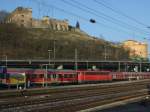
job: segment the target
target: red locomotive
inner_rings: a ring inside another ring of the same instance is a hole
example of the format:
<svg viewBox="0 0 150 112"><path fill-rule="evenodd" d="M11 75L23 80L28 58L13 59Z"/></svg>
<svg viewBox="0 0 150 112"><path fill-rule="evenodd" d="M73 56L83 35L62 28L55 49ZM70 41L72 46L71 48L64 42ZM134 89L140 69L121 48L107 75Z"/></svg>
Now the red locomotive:
<svg viewBox="0 0 150 112"><path fill-rule="evenodd" d="M112 76L109 71L79 71L77 72L78 74L78 82L80 83L93 82L108 81L112 81Z"/></svg>

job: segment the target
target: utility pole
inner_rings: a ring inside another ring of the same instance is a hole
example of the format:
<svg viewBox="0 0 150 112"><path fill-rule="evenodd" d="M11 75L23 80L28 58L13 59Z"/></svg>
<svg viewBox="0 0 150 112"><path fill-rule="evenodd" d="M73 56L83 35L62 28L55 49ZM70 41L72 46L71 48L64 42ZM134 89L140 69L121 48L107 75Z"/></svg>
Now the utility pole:
<svg viewBox="0 0 150 112"><path fill-rule="evenodd" d="M140 72L142 72L142 58L140 58ZM140 57L142 57L142 52L140 52Z"/></svg>
<svg viewBox="0 0 150 112"><path fill-rule="evenodd" d="M105 62L107 58L106 49L106 44L104 47L104 56Z"/></svg>
<svg viewBox="0 0 150 112"><path fill-rule="evenodd" d="M118 70L120 73L120 60L118 63Z"/></svg>
<svg viewBox="0 0 150 112"><path fill-rule="evenodd" d="M56 41L58 40L53 40L53 53L54 65L53 65L55 69L55 65L56 53Z"/></svg>
<svg viewBox="0 0 150 112"><path fill-rule="evenodd" d="M78 56L77 55L77 48L75 48L75 68L76 72L78 68L77 60Z"/></svg>
<svg viewBox="0 0 150 112"><path fill-rule="evenodd" d="M5 59L5 65L7 69L7 63L8 59L7 55L4 55Z"/></svg>
<svg viewBox="0 0 150 112"><path fill-rule="evenodd" d="M88 63L88 59L86 62L87 71L88 69L88 65L89 67Z"/></svg>
<svg viewBox="0 0 150 112"><path fill-rule="evenodd" d="M56 45L55 47L56 43L56 40L53 40L53 49L54 57L53 57L55 61L56 55Z"/></svg>
<svg viewBox="0 0 150 112"><path fill-rule="evenodd" d="M45 86L47 87L48 86L47 79L47 74L48 76L47 71L48 69L46 64L46 75L45 76L46 82Z"/></svg>
<svg viewBox="0 0 150 112"><path fill-rule="evenodd" d="M53 50L48 50L49 58L49 68L50 66L50 57L51 59L50 54L52 51Z"/></svg>
<svg viewBox="0 0 150 112"><path fill-rule="evenodd" d="M142 72L142 60L140 58L140 72Z"/></svg>
<svg viewBox="0 0 150 112"><path fill-rule="evenodd" d="M47 63L46 66L46 71L45 76L46 84L46 88L48 86L47 79L47 75L48 75L47 71L48 71L48 65L49 67L50 69L50 57L51 59L50 54L52 51L53 50L48 50L49 58L49 62L47 67Z"/></svg>

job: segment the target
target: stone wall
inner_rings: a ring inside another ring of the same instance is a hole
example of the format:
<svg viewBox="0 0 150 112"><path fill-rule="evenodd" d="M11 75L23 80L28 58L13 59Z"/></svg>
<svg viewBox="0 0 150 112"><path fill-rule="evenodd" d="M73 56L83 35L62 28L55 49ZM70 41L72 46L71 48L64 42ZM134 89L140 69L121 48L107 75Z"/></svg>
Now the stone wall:
<svg viewBox="0 0 150 112"><path fill-rule="evenodd" d="M128 40L124 42L122 43L124 44L122 44L125 49L129 49L130 53L131 58L132 57L137 56L144 58L148 58L148 44L140 42L139 42L132 40Z"/></svg>
<svg viewBox="0 0 150 112"><path fill-rule="evenodd" d="M7 16L6 23L14 23L18 25L18 26L27 27L32 27L32 9L28 8L25 8L20 7L16 8L8 17Z"/></svg>
<svg viewBox="0 0 150 112"><path fill-rule="evenodd" d="M48 28L53 30L64 31L68 31L69 28L68 27L69 25L67 20L63 20L61 21L62 20L58 20L51 18L50 19L47 15L45 18L44 16L42 20L38 20L34 19L32 21L32 27L35 28Z"/></svg>
<svg viewBox="0 0 150 112"><path fill-rule="evenodd" d="M19 7L17 8L7 17L6 22L7 23L14 23L18 25L19 26L25 27L28 28L49 28L53 30L64 31L68 31L69 29L68 25L69 27L69 25L67 20L59 20L51 18L47 17L49 16L45 16L41 19L43 20L40 20L32 18L32 9L28 8Z"/></svg>

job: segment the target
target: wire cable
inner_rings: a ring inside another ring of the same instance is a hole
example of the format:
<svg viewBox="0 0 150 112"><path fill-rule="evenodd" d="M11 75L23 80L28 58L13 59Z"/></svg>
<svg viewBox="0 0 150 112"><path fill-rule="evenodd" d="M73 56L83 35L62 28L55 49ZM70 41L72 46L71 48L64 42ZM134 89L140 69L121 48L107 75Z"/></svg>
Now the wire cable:
<svg viewBox="0 0 150 112"><path fill-rule="evenodd" d="M71 1L75 3L76 4L69 3L68 1L62 0L64 2L75 7L81 8L80 9L92 14L96 16L104 19L105 20L110 21L108 22L112 21L111 22L120 26L124 28L125 27L132 30L134 29L136 32L141 33L139 32L144 33L145 32L146 33L145 31L136 27L131 25L119 20L105 14L101 12L94 9L90 8L89 7L74 0ZM87 9L88 10L83 9L83 7ZM148 32L147 32L148 35L150 33ZM102 15L97 15L100 14Z"/></svg>
<svg viewBox="0 0 150 112"><path fill-rule="evenodd" d="M147 25L136 19L130 16L129 16L121 11L117 9L111 7L97 0L93 0L98 4L103 6L108 9L109 9L114 12L129 19L145 27L145 28L148 27Z"/></svg>

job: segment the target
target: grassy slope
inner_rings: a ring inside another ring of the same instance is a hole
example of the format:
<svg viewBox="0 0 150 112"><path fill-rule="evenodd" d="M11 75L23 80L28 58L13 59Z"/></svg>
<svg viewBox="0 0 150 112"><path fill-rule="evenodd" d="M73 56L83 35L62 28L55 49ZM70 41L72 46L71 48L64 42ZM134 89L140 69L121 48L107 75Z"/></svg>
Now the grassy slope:
<svg viewBox="0 0 150 112"><path fill-rule="evenodd" d="M73 59L74 57L74 51L76 47L78 50L78 58L81 59L96 59L103 60L104 58L105 52L105 48L106 46L107 54L107 58L112 60L123 59L127 59L129 54L120 47L116 47L109 44L111 43L105 41L101 39L96 39L84 33L79 32L67 31L69 32L57 31L51 31L47 29L29 29L19 28L16 26L12 24L6 25L0 25L0 55L4 55L4 54L8 55L9 60L10 59L47 59L48 55L48 49L52 49L53 51L53 40L56 40L56 58L59 59ZM53 57L53 53L52 52L51 57Z"/></svg>

